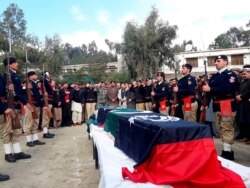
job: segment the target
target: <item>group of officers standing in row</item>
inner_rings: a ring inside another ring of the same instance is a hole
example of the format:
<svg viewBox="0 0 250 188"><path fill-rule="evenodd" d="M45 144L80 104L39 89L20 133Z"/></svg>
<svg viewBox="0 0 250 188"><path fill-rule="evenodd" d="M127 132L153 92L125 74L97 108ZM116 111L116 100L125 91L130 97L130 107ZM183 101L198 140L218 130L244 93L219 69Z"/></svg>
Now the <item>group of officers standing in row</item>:
<svg viewBox="0 0 250 188"><path fill-rule="evenodd" d="M43 131L43 138L53 138L54 135L48 132L48 128L51 117L51 106L62 109L61 121L64 126L71 125L80 125L85 120L89 118L97 106L118 106L140 110L151 110L155 112L178 117L185 119L184 120L204 123L202 116L197 114L202 114L207 110L210 103L212 104L213 111L215 115L215 121L223 144L222 157L230 160L234 160L234 153L232 150L232 145L234 141L234 126L236 111L240 103L242 108L239 112L244 122L250 122L244 118L249 117L243 109L247 108L245 104L249 105L250 77L250 65L245 65L243 71L243 80L240 82L238 76L232 71L227 68L228 62L228 58L224 55L219 55L214 60L214 64L218 72L214 74L209 78L203 77L198 83L196 78L191 75L192 67L189 63L182 65L182 77L180 80L172 79L167 83L163 72L158 72L155 82L151 79L147 79L145 83L140 80L129 83L121 83L118 88L114 80L109 83L102 82L96 85L89 83L83 86L78 83L73 84L73 88L69 88L67 82L57 88L57 97L54 96L55 90L48 72L43 73L39 88L37 81L37 76L35 72L31 71L27 73L28 79L26 87L31 90L31 101L28 96L29 92L22 91L21 81L16 72L18 69L18 63L14 58L4 59L4 65L9 67L9 73L11 76L11 84L8 84L6 74L0 77L0 127L3 128L2 135L5 153L5 160L9 162L15 162L16 160L30 158L31 156L22 152L18 139L21 133L21 129L13 129L13 121L14 117L22 112L24 120L23 130L27 139L27 146L31 147L46 144L38 139L37 131L39 119L34 117L34 112L42 115L40 119ZM20 107L14 111L8 106L6 88L14 93L16 106ZM249 126L244 125L244 136L250 138L250 133ZM0 174L0 180L7 180L9 176Z"/></svg>
<svg viewBox="0 0 250 188"><path fill-rule="evenodd" d="M17 73L19 66L19 64L16 59L12 57L7 57L9 58L4 59L3 63L7 71L4 74L0 75L0 132L3 143L5 155L5 160L10 163L14 163L18 160L31 158L31 155L26 153L22 152L20 142L20 136L24 133L26 137L28 147L33 147L37 145L44 145L45 142L40 141L37 133L38 129L39 120L40 112L42 119L43 138L49 139L56 136L48 131L48 127L51 116L50 105L52 103L50 94L52 90L49 81L46 77L46 72L43 76L42 81L44 83L43 92L43 96L39 91L38 85L36 84L37 76L35 72L33 71L28 72L27 75L26 90L23 89L22 83L20 78ZM0 174L0 181L4 181L9 179L9 176L7 175Z"/></svg>

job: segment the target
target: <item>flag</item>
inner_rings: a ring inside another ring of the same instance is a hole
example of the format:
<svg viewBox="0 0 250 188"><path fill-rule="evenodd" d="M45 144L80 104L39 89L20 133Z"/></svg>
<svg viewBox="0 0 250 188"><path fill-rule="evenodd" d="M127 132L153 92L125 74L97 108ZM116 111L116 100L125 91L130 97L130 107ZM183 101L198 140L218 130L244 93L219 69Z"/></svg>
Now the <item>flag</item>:
<svg viewBox="0 0 250 188"><path fill-rule="evenodd" d="M234 188L245 187L244 183L239 175L222 166L217 158L217 154L212 137L210 133L210 129L207 125L184 121L174 117L151 113L151 114L139 114L134 115L128 114L119 114L119 121L115 136L115 146L122 150L126 154L137 162L132 173L126 167L122 168L122 175L124 179L129 179L133 181L142 183L149 182L156 184L169 184L176 188L223 188Z"/></svg>

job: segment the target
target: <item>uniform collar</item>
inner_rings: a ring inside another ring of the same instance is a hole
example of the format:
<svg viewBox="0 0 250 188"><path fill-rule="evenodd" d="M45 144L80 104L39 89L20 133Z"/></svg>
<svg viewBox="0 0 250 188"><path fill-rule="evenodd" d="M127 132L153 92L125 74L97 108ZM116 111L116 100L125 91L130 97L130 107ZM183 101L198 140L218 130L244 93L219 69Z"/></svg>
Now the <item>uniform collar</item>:
<svg viewBox="0 0 250 188"><path fill-rule="evenodd" d="M217 72L219 73L220 73L220 74L226 70L227 70L227 67L225 67L221 69Z"/></svg>

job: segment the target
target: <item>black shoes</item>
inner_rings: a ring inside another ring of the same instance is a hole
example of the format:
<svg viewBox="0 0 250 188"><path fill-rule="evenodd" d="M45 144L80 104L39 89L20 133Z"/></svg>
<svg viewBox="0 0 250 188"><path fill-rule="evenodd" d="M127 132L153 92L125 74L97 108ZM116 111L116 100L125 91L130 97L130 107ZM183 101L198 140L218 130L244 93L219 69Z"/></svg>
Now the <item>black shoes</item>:
<svg viewBox="0 0 250 188"><path fill-rule="evenodd" d="M0 174L0 183L2 181L6 181L10 179L8 175L6 175Z"/></svg>
<svg viewBox="0 0 250 188"><path fill-rule="evenodd" d="M50 133L48 131L48 134L54 137L55 135L56 134Z"/></svg>
<svg viewBox="0 0 250 188"><path fill-rule="evenodd" d="M42 142L38 140L32 142L34 143L32 144L37 145L45 145L47 143L43 142Z"/></svg>
<svg viewBox="0 0 250 188"><path fill-rule="evenodd" d="M27 142L26 146L30 147L34 147L36 145L32 142Z"/></svg>
<svg viewBox="0 0 250 188"><path fill-rule="evenodd" d="M5 159L6 161L12 163L17 161L15 160L23 159L27 159L31 158L31 155L23 153L24 152L19 152L21 153L15 153L14 155L12 154L5 154Z"/></svg>
<svg viewBox="0 0 250 188"><path fill-rule="evenodd" d="M222 152L221 157L222 157L229 160L234 161L234 152L232 151L226 151L222 150Z"/></svg>
<svg viewBox="0 0 250 188"><path fill-rule="evenodd" d="M5 159L6 161L11 163L16 162L16 159L14 155L10 154L5 154Z"/></svg>
<svg viewBox="0 0 250 188"><path fill-rule="evenodd" d="M27 159L31 158L31 155L23 153L24 152L19 152L21 153L15 153L14 156L16 160L23 159Z"/></svg>
<svg viewBox="0 0 250 188"><path fill-rule="evenodd" d="M43 134L43 138L45 138L50 139L54 137L54 136L49 133L45 133L47 134Z"/></svg>

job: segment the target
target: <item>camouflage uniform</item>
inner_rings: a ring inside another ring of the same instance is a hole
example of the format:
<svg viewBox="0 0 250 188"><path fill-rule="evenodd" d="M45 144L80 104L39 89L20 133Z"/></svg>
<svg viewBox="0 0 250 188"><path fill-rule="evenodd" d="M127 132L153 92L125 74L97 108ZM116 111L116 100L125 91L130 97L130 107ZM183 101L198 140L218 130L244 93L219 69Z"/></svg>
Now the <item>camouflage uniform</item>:
<svg viewBox="0 0 250 188"><path fill-rule="evenodd" d="M98 106L108 106L108 101L107 98L108 100L107 93L107 88L105 87L101 87L97 90L98 96Z"/></svg>

